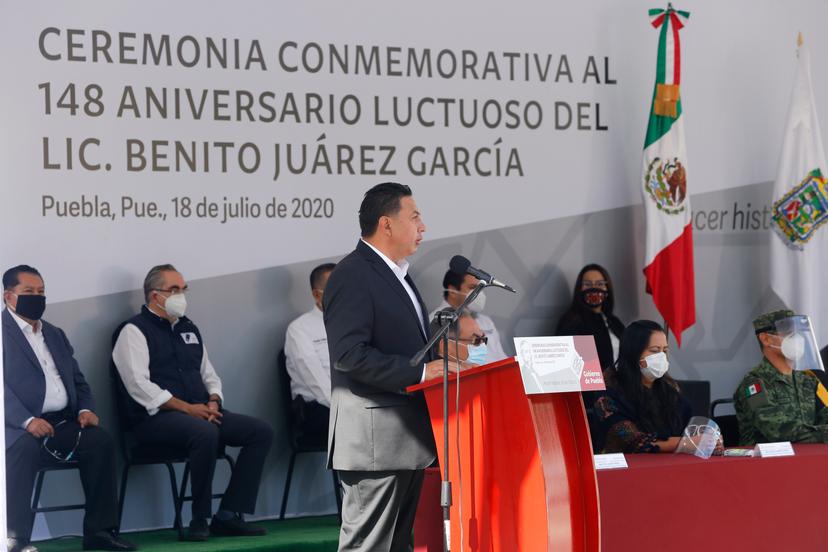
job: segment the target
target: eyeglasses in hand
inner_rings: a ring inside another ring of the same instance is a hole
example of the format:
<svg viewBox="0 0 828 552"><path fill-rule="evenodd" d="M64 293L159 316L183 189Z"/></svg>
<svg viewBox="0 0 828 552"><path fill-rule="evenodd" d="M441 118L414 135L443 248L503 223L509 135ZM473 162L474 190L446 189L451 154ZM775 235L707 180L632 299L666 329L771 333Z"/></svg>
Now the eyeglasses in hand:
<svg viewBox="0 0 828 552"><path fill-rule="evenodd" d="M53 457L60 462L67 462L71 460L79 445L81 439L82 431L83 430L79 429L74 445L68 453L59 451L48 446L49 440L53 438L46 436L42 443L42 448ZM67 420L63 420L54 426L54 430L67 422Z"/></svg>

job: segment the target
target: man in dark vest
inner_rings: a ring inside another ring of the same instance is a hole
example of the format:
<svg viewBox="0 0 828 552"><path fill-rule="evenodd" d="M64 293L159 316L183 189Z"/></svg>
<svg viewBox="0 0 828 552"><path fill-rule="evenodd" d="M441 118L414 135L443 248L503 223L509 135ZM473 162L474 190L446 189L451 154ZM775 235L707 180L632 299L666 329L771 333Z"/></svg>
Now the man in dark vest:
<svg viewBox="0 0 828 552"><path fill-rule="evenodd" d="M192 520L184 540L204 541L210 536L252 536L265 534L265 529L245 523L243 514L254 512L263 465L271 445L274 430L266 423L255 418L234 413L223 408L222 384L209 359L199 329L185 314L187 285L181 274L170 264L152 267L144 281L145 304L140 313L123 323L115 332L112 358L127 395L125 399L130 424L139 443L184 447L189 450L192 496ZM219 507L208 528L207 519L211 514L212 481L219 445L241 447L232 476Z"/></svg>
<svg viewBox="0 0 828 552"><path fill-rule="evenodd" d="M83 523L83 550L135 550L136 546L118 537L114 447L109 434L100 427L92 392L74 356L73 348L62 330L41 319L46 306L45 286L39 272L31 266L19 265L6 271L3 276L4 300L6 307L2 313L6 473L7 547L10 552L36 552L36 548L29 544L33 519L30 508L33 487L38 469L68 461L77 461L85 497L85 515Z"/></svg>

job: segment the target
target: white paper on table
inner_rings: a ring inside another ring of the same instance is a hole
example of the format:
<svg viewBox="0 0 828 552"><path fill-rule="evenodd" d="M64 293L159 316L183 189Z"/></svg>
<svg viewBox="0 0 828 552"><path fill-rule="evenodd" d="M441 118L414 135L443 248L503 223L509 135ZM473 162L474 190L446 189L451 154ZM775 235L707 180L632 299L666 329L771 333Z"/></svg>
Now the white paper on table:
<svg viewBox="0 0 828 552"><path fill-rule="evenodd" d="M783 442L758 443L754 450L754 456L766 458L775 457L794 456L795 452L790 441L785 441Z"/></svg>

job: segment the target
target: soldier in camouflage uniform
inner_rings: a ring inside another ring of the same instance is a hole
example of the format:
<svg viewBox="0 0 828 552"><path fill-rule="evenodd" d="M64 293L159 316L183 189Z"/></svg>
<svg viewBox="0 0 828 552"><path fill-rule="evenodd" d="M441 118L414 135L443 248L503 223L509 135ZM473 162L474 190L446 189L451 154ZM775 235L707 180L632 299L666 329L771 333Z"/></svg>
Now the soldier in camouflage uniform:
<svg viewBox="0 0 828 552"><path fill-rule="evenodd" d="M789 441L803 443L828 443L828 408L817 395L818 388L822 385L811 371L794 371L789 361L781 352L782 337L775 333L775 322L795 315L791 310L777 310L760 316L752 322L764 356L762 362L745 376L734 395L735 405L740 433L740 444L753 445L759 442ZM825 388L821 386L820 395L825 396Z"/></svg>

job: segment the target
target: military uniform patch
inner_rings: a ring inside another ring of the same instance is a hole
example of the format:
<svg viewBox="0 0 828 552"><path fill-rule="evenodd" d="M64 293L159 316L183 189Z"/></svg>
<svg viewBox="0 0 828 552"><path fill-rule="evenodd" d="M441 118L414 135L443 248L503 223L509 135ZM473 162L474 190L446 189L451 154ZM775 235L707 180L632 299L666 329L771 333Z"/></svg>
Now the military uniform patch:
<svg viewBox="0 0 828 552"><path fill-rule="evenodd" d="M761 382L757 381L746 388L746 397L750 397L759 393L763 391Z"/></svg>
<svg viewBox="0 0 828 552"><path fill-rule="evenodd" d="M757 381L745 387L745 395L747 398L747 403L750 408L757 408L769 404L769 401L762 382L761 381Z"/></svg>
<svg viewBox="0 0 828 552"><path fill-rule="evenodd" d="M816 395L819 400L823 406L828 407L828 390L820 381L817 386Z"/></svg>

